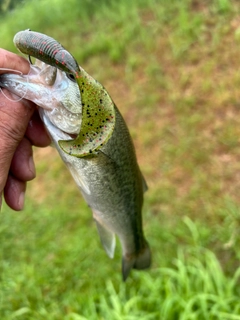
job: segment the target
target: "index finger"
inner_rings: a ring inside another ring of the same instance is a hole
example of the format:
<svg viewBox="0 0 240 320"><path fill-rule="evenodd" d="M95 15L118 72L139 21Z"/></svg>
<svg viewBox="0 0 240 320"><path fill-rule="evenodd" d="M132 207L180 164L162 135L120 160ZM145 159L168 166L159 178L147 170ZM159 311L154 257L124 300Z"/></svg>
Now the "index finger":
<svg viewBox="0 0 240 320"><path fill-rule="evenodd" d="M23 73L23 74L27 74L29 72L30 66L29 62L24 58L15 54L4 49L0 48L0 74L8 72L5 70L1 70L1 68L5 68L10 69L17 70Z"/></svg>

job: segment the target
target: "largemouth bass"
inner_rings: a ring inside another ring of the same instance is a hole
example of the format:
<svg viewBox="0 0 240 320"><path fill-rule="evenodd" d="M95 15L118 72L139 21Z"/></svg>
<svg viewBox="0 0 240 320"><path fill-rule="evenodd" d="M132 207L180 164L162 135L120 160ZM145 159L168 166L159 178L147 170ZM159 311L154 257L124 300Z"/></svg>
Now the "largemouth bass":
<svg viewBox="0 0 240 320"><path fill-rule="evenodd" d="M122 272L123 280L126 280L131 269L144 269L150 266L151 258L150 250L142 230L142 216L143 194L147 187L138 165L133 144L126 123L104 87L90 76L77 64L75 59L54 39L42 34L28 30L17 33L13 41L21 52L38 58L27 76L11 73L0 75L0 86L19 96L34 102L39 106L39 112L53 143L72 175L84 198L92 210L102 244L109 257L113 258L115 247L115 234L119 237L122 248Z"/></svg>

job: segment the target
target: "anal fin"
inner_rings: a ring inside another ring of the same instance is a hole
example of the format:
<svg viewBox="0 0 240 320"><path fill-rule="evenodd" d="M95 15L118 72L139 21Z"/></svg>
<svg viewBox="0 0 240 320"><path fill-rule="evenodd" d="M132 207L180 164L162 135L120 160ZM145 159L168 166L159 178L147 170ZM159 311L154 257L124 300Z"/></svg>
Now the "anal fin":
<svg viewBox="0 0 240 320"><path fill-rule="evenodd" d="M116 244L115 234L107 228L96 219L95 220L97 227L98 232L100 237L101 242L107 254L110 258L113 258Z"/></svg>

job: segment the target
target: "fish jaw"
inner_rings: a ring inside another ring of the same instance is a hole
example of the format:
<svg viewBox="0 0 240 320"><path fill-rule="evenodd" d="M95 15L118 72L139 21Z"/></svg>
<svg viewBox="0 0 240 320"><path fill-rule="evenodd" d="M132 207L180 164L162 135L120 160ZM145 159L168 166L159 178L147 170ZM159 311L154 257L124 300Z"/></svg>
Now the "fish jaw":
<svg viewBox="0 0 240 320"><path fill-rule="evenodd" d="M54 99L50 96L50 92L43 86L41 89L41 86L37 84L29 83L27 79L24 75L22 76L14 74L4 74L0 76L0 86L5 88L10 92L16 95L20 98L23 98L32 101L38 105L38 106L43 107L46 109L51 110L55 107L58 102L53 100ZM42 98L44 95L44 99Z"/></svg>
<svg viewBox="0 0 240 320"><path fill-rule="evenodd" d="M36 65L31 65L29 75L22 75L10 73L0 75L0 87L3 87L14 94L22 98L29 100L33 102L45 111L52 123L61 130L73 134L78 134L80 131L82 120L82 111L81 98L78 86L76 83L72 83L65 73L51 66L49 66L41 62Z"/></svg>
<svg viewBox="0 0 240 320"><path fill-rule="evenodd" d="M2 74L0 77L0 86L5 88L9 91L20 97L20 98L24 98L31 101L35 103L39 106L45 109L52 110L59 106L59 101L52 94L52 90L48 87L42 82L37 74L37 68L32 66L31 68L32 74L30 75L22 75L10 73ZM39 72L40 74L40 69Z"/></svg>
<svg viewBox="0 0 240 320"><path fill-rule="evenodd" d="M66 74L53 67L46 65L41 64L41 70L38 66L30 65L30 71L28 75L21 75L13 73L7 73L0 75L0 86L7 89L21 98L24 98L32 101L42 108L50 110L57 108L62 106L66 92L69 89L71 81L67 78ZM81 113L82 110L80 92L74 100L74 106L77 99L79 103L76 103L76 107L73 108L71 103L71 110L66 102L64 107L73 113ZM78 88L77 83L74 87ZM74 93L76 94L77 88Z"/></svg>

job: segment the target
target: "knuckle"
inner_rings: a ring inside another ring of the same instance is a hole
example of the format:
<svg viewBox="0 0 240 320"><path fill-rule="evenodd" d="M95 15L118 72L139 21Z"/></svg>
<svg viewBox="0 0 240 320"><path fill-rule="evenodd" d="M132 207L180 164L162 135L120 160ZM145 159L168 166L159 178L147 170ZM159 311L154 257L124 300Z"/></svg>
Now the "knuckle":
<svg viewBox="0 0 240 320"><path fill-rule="evenodd" d="M20 142L24 135L26 128L27 124L26 121L26 117L24 120L24 113L23 116L20 115L19 110L15 110L21 106L16 105L12 108L9 107L8 109L4 108L1 108L0 113L0 140L3 144L5 140L7 142L12 142L13 144L18 143Z"/></svg>
<svg viewBox="0 0 240 320"><path fill-rule="evenodd" d="M14 128L7 125L6 123L0 122L0 139L1 143L5 143L3 142L14 144L19 143L21 139L21 134L18 128Z"/></svg>

